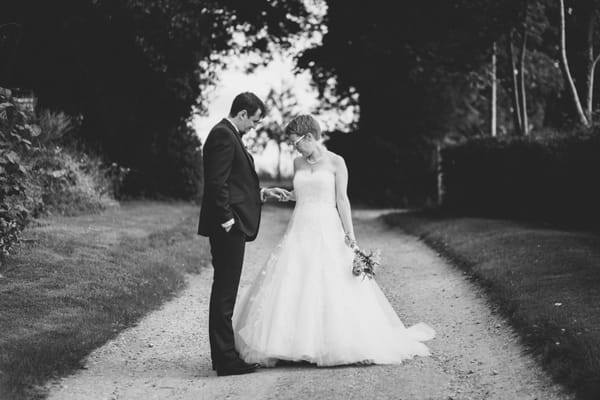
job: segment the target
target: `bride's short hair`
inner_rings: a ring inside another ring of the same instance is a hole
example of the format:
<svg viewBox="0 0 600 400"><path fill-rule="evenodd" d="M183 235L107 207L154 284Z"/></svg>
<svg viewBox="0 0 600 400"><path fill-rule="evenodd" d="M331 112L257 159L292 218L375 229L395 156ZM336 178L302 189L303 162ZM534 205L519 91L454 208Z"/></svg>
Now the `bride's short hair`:
<svg viewBox="0 0 600 400"><path fill-rule="evenodd" d="M285 128L285 132L288 136L292 135L296 135L301 136L311 133L315 139L320 140L321 138L321 128L319 124L315 118L310 115L306 114L304 115L300 115L292 119Z"/></svg>

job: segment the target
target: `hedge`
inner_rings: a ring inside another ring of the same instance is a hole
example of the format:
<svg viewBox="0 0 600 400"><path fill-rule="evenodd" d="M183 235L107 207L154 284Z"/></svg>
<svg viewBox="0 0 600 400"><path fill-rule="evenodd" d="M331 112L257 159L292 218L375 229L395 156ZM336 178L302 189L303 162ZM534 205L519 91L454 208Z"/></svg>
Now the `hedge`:
<svg viewBox="0 0 600 400"><path fill-rule="evenodd" d="M507 138L476 138L457 144L445 146L441 151L441 165L443 188L442 207L448 210L493 216L540 219L554 221L574 221L598 226L600 211L600 191L597 187L600 170L600 132L589 132L560 137L542 138L519 137Z"/></svg>

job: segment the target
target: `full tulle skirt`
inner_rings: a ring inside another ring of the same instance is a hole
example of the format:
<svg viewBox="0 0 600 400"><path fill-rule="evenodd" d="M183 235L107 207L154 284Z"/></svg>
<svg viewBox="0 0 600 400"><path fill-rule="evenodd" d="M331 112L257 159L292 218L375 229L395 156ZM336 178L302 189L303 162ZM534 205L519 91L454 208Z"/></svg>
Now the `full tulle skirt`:
<svg viewBox="0 0 600 400"><path fill-rule="evenodd" d="M374 279L363 279L352 274L353 251L345 244L342 226L335 205L310 202L296 206L285 234L260 270L252 284L246 290L242 289L233 316L236 348L246 362L272 366L279 360L306 361L322 366L362 363L374 363L379 364L400 363L415 356L426 356L431 353L423 342L434 337L435 331L424 322L406 328Z"/></svg>

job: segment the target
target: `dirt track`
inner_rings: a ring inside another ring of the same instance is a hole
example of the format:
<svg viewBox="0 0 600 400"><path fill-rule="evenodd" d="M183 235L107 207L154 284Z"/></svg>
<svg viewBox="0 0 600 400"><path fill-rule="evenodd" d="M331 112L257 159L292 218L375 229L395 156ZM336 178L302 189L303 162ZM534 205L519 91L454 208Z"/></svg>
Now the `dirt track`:
<svg viewBox="0 0 600 400"><path fill-rule="evenodd" d="M296 365L260 370L253 374L218 378L210 366L208 336L208 301L212 276L212 270L190 277L188 288L177 297L89 356L84 370L49 385L49 399L144 399L445 399L569 399L541 371L532 359L525 354L515 335L503 320L491 312L482 293L457 270L416 239L389 228L375 218L383 211L354 211L354 218L359 244L365 248L381 248L383 260L376 279L407 326L422 320L437 329L437 337L427 343L433 353L431 357L414 359L402 365L320 368L307 365ZM248 284L281 236L290 215L290 209L265 207L259 238L248 246L241 286Z"/></svg>

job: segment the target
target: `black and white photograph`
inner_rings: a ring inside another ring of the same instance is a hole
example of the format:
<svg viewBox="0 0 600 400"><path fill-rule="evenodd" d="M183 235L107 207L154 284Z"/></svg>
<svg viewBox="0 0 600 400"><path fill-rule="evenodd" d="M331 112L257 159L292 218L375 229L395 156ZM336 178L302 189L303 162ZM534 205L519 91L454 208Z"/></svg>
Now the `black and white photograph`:
<svg viewBox="0 0 600 400"><path fill-rule="evenodd" d="M600 57L600 0L425 0L412 2L337 0L3 0L0 6L0 400L600 400L600 104L600 86L594 82Z"/></svg>

